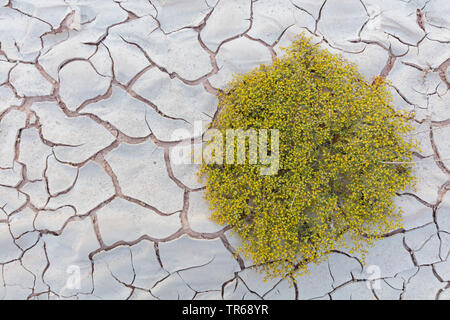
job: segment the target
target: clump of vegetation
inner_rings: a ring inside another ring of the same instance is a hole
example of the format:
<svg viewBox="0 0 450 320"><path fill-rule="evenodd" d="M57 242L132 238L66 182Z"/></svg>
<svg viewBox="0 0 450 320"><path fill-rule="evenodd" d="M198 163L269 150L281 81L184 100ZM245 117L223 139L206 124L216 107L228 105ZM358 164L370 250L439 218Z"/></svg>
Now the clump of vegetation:
<svg viewBox="0 0 450 320"><path fill-rule="evenodd" d="M410 135L410 114L397 111L392 107L386 81L379 77L369 84L353 64L314 45L301 34L290 47L285 49L285 55L269 65L263 65L250 72L236 76L219 98L219 114L211 126L225 133L225 129L279 129L279 169L275 175L262 175L259 170L264 164L250 164L248 144L245 164L203 163L200 174L206 176L206 198L210 204L213 220L221 224L230 225L243 241L239 251L259 265L268 275L290 278L306 271L308 263L321 261L331 250L345 247L362 252L380 235L401 227L401 209L394 206L393 199L396 193L412 183L412 148L416 146Z"/></svg>

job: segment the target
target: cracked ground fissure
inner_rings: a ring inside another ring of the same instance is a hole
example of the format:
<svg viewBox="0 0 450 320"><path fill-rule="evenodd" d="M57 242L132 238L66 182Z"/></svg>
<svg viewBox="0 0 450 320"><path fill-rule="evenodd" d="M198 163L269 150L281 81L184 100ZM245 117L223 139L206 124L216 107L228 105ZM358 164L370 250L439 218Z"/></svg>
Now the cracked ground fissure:
<svg viewBox="0 0 450 320"><path fill-rule="evenodd" d="M0 62L0 298L11 299L106 299L450 299L450 204L449 135L450 123L448 91L450 87L449 26L446 17L450 7L444 0L415 1L333 0L316 1L281 0L97 1L56 1L49 6L45 1L0 1ZM206 187L196 179L196 166L178 165L172 159L171 151L178 146L190 146L201 141L201 132L182 139L171 137L175 129L193 130L193 121L211 122L218 114L216 94L225 88L233 73L251 70L260 63L270 63L302 30L323 47L356 63L369 82L377 75L390 79L395 107L415 112L416 137L422 148L414 152L418 182L416 189L400 191L396 201L404 210L405 227L387 234L371 248L364 264L359 256L343 251L333 251L325 262L311 266L310 274L287 281L278 278L265 282L251 262L238 254L239 240L228 228L210 222L208 206L201 197Z"/></svg>

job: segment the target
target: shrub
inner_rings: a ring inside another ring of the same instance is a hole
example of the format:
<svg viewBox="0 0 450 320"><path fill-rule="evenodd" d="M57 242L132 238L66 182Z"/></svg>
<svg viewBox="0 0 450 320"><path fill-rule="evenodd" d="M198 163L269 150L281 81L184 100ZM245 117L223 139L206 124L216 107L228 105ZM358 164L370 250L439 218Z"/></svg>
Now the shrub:
<svg viewBox="0 0 450 320"><path fill-rule="evenodd" d="M279 171L272 175L261 175L259 170L264 164L248 164L249 148L246 144L246 162L242 164L203 164L200 173L206 177L206 196L212 211L212 219L221 224L229 224L242 240L242 246L239 251L252 260L265 271L268 277L279 276L290 278L307 270L307 263L321 261L330 250L346 247L362 253L380 235L401 226L401 209L396 209L393 202L394 194L414 181L411 172L412 148L416 145L409 135L412 128L408 120L411 115L394 110L385 79L377 78L369 84L353 64L314 45L301 34L290 47L285 49L285 55L269 65L262 65L250 72L238 75L219 96L219 113L211 126L223 132L227 129L279 129Z"/></svg>

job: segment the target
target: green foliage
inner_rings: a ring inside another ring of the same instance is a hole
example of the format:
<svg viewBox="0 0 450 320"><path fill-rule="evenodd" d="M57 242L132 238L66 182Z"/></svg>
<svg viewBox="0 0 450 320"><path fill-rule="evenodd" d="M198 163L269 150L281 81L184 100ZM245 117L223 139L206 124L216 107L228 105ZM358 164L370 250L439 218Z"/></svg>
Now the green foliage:
<svg viewBox="0 0 450 320"><path fill-rule="evenodd" d="M413 183L411 149L416 144L410 137L411 126L408 121L409 115L393 109L385 80L379 77L369 84L353 64L312 44L309 39L301 35L286 51L284 56L275 60L272 65L262 65L249 73L237 75L219 98L219 114L212 126L222 131L226 129L279 129L279 169L276 175L261 175L259 169L263 164L203 164L200 173L206 176L206 197L212 210L212 219L218 223L230 225L243 241L240 252L260 266L268 276L282 276L288 278L304 272L309 262L319 262L331 250L345 247L362 252L380 235L401 226L401 209L395 208L393 201L395 193Z"/></svg>

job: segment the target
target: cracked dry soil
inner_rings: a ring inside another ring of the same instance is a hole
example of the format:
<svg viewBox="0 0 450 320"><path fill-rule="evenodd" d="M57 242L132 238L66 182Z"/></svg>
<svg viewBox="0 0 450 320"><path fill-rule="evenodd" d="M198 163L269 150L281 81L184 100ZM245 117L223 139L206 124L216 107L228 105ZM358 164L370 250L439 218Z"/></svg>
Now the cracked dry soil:
<svg viewBox="0 0 450 320"><path fill-rule="evenodd" d="M450 92L450 3L445 0L160 0L0 0L0 299L432 299L450 299ZM364 266L360 258L343 251L333 251L326 262L312 266L310 275L295 278L293 287L280 278L266 282L250 263L234 253L240 242L229 230L210 222L207 205L201 197L205 187L196 180L196 166L173 164L170 150L176 146L197 143L201 137L193 133L189 139L174 140L171 133L176 129L193 130L194 120L209 122L216 116L216 93L225 87L233 73L249 71L260 63L270 63L302 30L324 47L356 63L369 81L378 75L390 79L395 107L415 111L415 137L421 142L421 151L414 151L418 186L397 195L397 204L405 209L404 228L385 235L369 252Z"/></svg>

